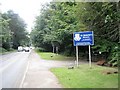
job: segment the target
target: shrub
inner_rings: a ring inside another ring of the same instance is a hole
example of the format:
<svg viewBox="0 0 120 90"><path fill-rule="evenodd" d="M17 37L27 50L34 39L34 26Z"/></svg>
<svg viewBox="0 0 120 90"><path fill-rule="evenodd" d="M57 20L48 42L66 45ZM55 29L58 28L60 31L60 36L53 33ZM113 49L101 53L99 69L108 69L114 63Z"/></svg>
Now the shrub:
<svg viewBox="0 0 120 90"><path fill-rule="evenodd" d="M40 52L46 52L47 50L43 48L40 48L40 47L36 49Z"/></svg>
<svg viewBox="0 0 120 90"><path fill-rule="evenodd" d="M0 53L7 52L7 50L1 47L0 48Z"/></svg>

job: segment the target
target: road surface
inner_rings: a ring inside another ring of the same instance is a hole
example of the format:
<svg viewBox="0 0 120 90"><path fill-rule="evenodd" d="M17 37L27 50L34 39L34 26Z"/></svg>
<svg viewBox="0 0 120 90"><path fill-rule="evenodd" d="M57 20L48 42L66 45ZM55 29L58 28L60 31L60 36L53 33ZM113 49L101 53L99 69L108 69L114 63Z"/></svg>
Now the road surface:
<svg viewBox="0 0 120 90"><path fill-rule="evenodd" d="M22 79L27 66L28 58L28 57L30 54L30 52L16 52L12 53L4 55L0 55L0 60L1 58L0 63L0 74L1 78L0 76L1 81L0 83L2 83L2 88L19 88L20 84Z"/></svg>
<svg viewBox="0 0 120 90"><path fill-rule="evenodd" d="M15 52L10 54L2 55L0 57L3 60L0 60L0 75L2 74L2 77L0 76L0 83L2 83L2 86L0 88L2 87L3 88L62 88L62 87L56 77L50 70L50 68L57 67L67 67L75 64L75 61L61 61L49 60L45 60L41 59L37 53L33 50L30 52ZM83 63L87 63L85 62L80 62L80 64Z"/></svg>
<svg viewBox="0 0 120 90"><path fill-rule="evenodd" d="M29 62L28 67L29 65L27 72L25 76L25 78L22 84L21 83L21 88L63 88L62 86L55 75L50 71L50 68L57 67L67 67L72 65L73 66L75 62L73 59L73 61L69 60L71 61L67 60L69 61L61 61L49 60L45 60L41 59L39 55L34 51L32 51L29 57ZM79 62L82 63L86 63L84 62Z"/></svg>

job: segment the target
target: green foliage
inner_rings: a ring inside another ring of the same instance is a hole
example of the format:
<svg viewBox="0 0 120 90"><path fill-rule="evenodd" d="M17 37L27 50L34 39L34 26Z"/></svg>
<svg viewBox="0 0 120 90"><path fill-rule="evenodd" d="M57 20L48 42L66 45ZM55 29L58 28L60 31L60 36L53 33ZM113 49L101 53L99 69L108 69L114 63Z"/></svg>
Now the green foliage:
<svg viewBox="0 0 120 90"><path fill-rule="evenodd" d="M117 57L116 53L118 52L114 51L114 48L119 41L119 31L120 27L119 20L120 20L119 3L111 2L93 2L87 3L89 2L84 3L80 2L51 2L51 3L44 6L43 7L39 16L36 18L35 25L31 34L31 37L33 42L36 47L41 47L47 50L52 51L52 46L59 46L59 51L66 54L67 55L71 55L75 54L75 50L73 44L73 32L78 31L94 31L94 33L95 45L92 47L93 51L98 52L102 52L102 56L104 56L107 60L107 61L115 59ZM81 47L80 54L82 50L85 54L86 49ZM53 42L57 42L57 44L55 43ZM115 52L115 56L114 54Z"/></svg>
<svg viewBox="0 0 120 90"><path fill-rule="evenodd" d="M0 47L0 54L5 53L3 52L7 52L7 50L3 48Z"/></svg>
<svg viewBox="0 0 120 90"><path fill-rule="evenodd" d="M40 15L36 18L36 23L34 29L31 34L33 42L34 42L34 45L40 47L45 48L47 48L43 46L46 46L44 45L49 46L50 44L50 48L52 48L52 46L58 46L60 52L64 52L64 51L68 50L68 55L71 55L72 50L74 53L74 47L72 47L73 45L72 41L73 35L72 35L74 31L80 31L79 27L80 28L82 29L80 30L86 30L85 25L81 23L79 24L81 25L78 25L78 21L80 21L75 17L77 17L75 13L76 11L76 4L71 2L71 3L66 2L64 3L53 2L48 5L44 6L42 10ZM52 50L52 49L48 49L51 50ZM57 42L57 45L56 44Z"/></svg>
<svg viewBox="0 0 120 90"><path fill-rule="evenodd" d="M37 48L37 50L35 51L40 52L45 52L47 51L43 48L39 48L41 47Z"/></svg>
<svg viewBox="0 0 120 90"><path fill-rule="evenodd" d="M111 54L110 55L108 59L109 59L109 62L108 63L113 65L111 66L118 66L119 61L120 59L119 54L120 56L120 47L119 49L120 45L115 44L117 45L112 46Z"/></svg>
<svg viewBox="0 0 120 90"><path fill-rule="evenodd" d="M83 4L85 5L84 11L82 11L82 16L81 14L79 14L79 18L83 20L82 21L88 26L88 29L94 31L95 46L92 47L93 51L97 52L101 52L103 57L104 55L105 57L108 61L111 61L108 63L113 63L113 65L117 65L118 64L118 60L116 60L118 57L119 49L116 53L115 48L116 46L119 47L117 44L119 41L119 32L120 26L119 22L120 18L119 20L120 15L119 8L119 3L111 2L90 2L92 3L87 3ZM81 12L77 12L80 13L81 13Z"/></svg>
<svg viewBox="0 0 120 90"><path fill-rule="evenodd" d="M26 28L26 24L24 22L20 17L19 15L10 10L11 11L9 11L6 13L1 13L0 26L3 28L0 28L1 35L0 36L0 40L2 43L1 47L6 48L4 49L10 50L11 47L12 49L12 47L16 49L19 45L25 45L27 43L28 45L29 41L28 34L25 28Z"/></svg>
<svg viewBox="0 0 120 90"><path fill-rule="evenodd" d="M0 54L7 54L8 53L16 51L14 50L16 49L10 48L9 50L3 49L5 48L0 47Z"/></svg>
<svg viewBox="0 0 120 90"><path fill-rule="evenodd" d="M1 46L6 49L9 50L10 48L10 42L9 44L11 37L9 27L8 25L10 24L8 23L10 19L6 16L8 15L1 14L0 17L1 17L0 20L0 28L1 26L0 30L1 34L0 32L0 42L2 42L0 46Z"/></svg>

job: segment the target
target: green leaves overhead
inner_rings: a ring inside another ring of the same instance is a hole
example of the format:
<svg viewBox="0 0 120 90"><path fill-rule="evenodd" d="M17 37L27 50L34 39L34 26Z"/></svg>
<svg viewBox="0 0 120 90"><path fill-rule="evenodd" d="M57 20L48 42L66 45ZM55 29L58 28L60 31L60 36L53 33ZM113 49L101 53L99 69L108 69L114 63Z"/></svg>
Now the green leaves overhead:
<svg viewBox="0 0 120 90"><path fill-rule="evenodd" d="M98 52L100 51L104 53L105 52L107 53L108 57L112 58L114 57L110 57L112 52L113 47L118 45L116 43L120 42L119 41L119 35L120 23L119 25L120 19L119 5L120 7L119 3L113 2L83 2L85 3L79 2L51 2L43 7L39 16L36 18L35 25L31 34L33 42L37 47L41 47L48 50L48 46L50 48L52 48L53 41L59 43L59 51L62 52L67 52L67 54L72 55L75 51L73 44L73 32L80 31L94 31L95 46L94 44L93 49L94 50ZM84 47L80 49L84 49L80 51L85 51ZM49 49L50 51L53 49Z"/></svg>
<svg viewBox="0 0 120 90"><path fill-rule="evenodd" d="M36 22L34 30L34 32L39 32L38 36L42 36L37 41L41 42L39 43L40 47L42 44L46 43L50 44L55 41L59 43L62 46L66 46L63 49L68 46L66 42L70 42L68 43L72 45L72 35L74 31L79 31L79 26L77 26L78 22L77 18L75 17L77 17L75 13L76 12L76 8L77 8L75 3L64 3L56 2L52 2L48 5L44 6L44 8L42 10L40 15L36 18ZM82 24L81 23L82 29L85 29L85 26ZM35 41L35 38L32 40ZM37 43L38 43L39 42L34 42ZM35 44L37 45L39 44L37 44Z"/></svg>
<svg viewBox="0 0 120 90"><path fill-rule="evenodd" d="M29 41L28 34L25 28L26 28L26 24L24 22L19 16L19 15L10 10L11 11L6 12L8 13L4 13L2 14L1 12L1 19L0 24L2 28L0 29L2 33L1 34L0 36L2 41L2 45L1 46L6 49L8 50L13 47L14 48L16 48L20 45L26 45Z"/></svg>

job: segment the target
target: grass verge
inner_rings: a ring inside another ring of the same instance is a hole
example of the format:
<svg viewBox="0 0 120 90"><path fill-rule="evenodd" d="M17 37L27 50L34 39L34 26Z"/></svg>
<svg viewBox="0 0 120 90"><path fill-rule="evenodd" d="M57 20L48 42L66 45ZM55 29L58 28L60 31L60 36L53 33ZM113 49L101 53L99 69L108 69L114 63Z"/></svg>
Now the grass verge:
<svg viewBox="0 0 120 90"><path fill-rule="evenodd" d="M40 52L36 50L36 51L40 56L42 59L49 60L74 60L74 57L68 57L63 55L51 53L52 52Z"/></svg>
<svg viewBox="0 0 120 90"><path fill-rule="evenodd" d="M78 68L73 69L63 68L52 68L51 70L57 77L59 81L63 86L65 88L118 88L118 74L106 74L102 72L109 70L113 70L113 68L98 66L96 65L92 66L92 69L89 68L88 65L84 64L86 65L80 65L80 67Z"/></svg>

